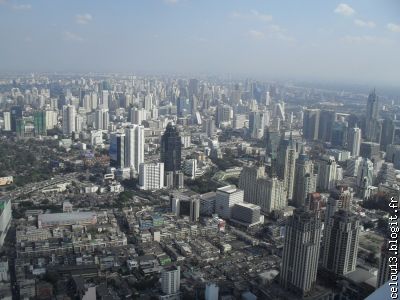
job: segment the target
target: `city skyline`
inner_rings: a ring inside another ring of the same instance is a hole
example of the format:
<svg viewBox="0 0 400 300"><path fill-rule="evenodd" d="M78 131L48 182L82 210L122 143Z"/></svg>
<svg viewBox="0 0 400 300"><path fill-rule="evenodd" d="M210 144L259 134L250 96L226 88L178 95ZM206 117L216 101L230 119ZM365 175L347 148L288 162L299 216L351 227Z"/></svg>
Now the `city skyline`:
<svg viewBox="0 0 400 300"><path fill-rule="evenodd" d="M227 75L277 79L313 80L397 86L396 73L400 66L396 53L400 43L400 21L397 13L400 7L396 1L364 1L330 2L311 1L304 3L294 3L271 1L221 1L214 3L207 1L198 2L187 0L122 1L117 4L72 1L52 3L48 1L22 2L3 0L0 4L0 36L3 42L0 48L0 62L3 71L52 72L125 72Z"/></svg>

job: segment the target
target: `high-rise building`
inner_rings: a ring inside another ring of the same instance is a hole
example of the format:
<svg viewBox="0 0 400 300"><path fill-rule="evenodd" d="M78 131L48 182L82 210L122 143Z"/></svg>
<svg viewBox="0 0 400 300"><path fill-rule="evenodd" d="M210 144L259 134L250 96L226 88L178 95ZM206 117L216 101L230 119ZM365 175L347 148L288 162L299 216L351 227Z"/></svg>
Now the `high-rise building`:
<svg viewBox="0 0 400 300"><path fill-rule="evenodd" d="M10 119L11 125L11 130L12 132L16 132L17 128L17 120L22 119L23 115L23 110L21 106L17 105L16 106L12 106L11 109L10 114L11 112L11 121Z"/></svg>
<svg viewBox="0 0 400 300"><path fill-rule="evenodd" d="M368 98L367 103L365 137L367 141L380 143L381 134L382 126L378 119L379 117L379 100L375 92L375 90L374 90L369 94Z"/></svg>
<svg viewBox="0 0 400 300"><path fill-rule="evenodd" d="M95 129L102 130L108 130L109 122L109 113L108 109L102 108L98 108L95 113Z"/></svg>
<svg viewBox="0 0 400 300"><path fill-rule="evenodd" d="M350 151L352 156L355 157L359 156L360 152L361 138L361 129L357 127L354 127L356 128L352 128L349 132L348 139L348 150Z"/></svg>
<svg viewBox="0 0 400 300"><path fill-rule="evenodd" d="M243 201L244 194L243 190L237 189L234 185L222 187L217 189L215 202L216 204L216 213L222 218L227 219L231 219L231 211L233 206L238 203L242 203Z"/></svg>
<svg viewBox="0 0 400 300"><path fill-rule="evenodd" d="M46 135L47 131L46 126L46 118L45 111L35 111L33 117L34 119L35 135Z"/></svg>
<svg viewBox="0 0 400 300"><path fill-rule="evenodd" d="M131 107L129 110L129 114L128 119L132 124L136 124L141 125L143 121L147 119L147 111L143 108L139 109L135 107Z"/></svg>
<svg viewBox="0 0 400 300"><path fill-rule="evenodd" d="M321 221L316 212L308 210L304 208L297 208L287 222L285 236L285 241L283 250L282 265L280 276L280 282L283 288L288 289L299 295L304 296L311 292L315 284L316 280L320 247L321 233Z"/></svg>
<svg viewBox="0 0 400 300"><path fill-rule="evenodd" d="M119 133L112 133L110 136L110 149L109 147L110 163L111 167L114 167L118 169L123 169L125 166L125 134Z"/></svg>
<svg viewBox="0 0 400 300"><path fill-rule="evenodd" d="M139 166L139 188L145 190L158 190L164 188L164 163L141 163Z"/></svg>
<svg viewBox="0 0 400 300"><path fill-rule="evenodd" d="M0 248L3 246L4 240L7 234L8 230L10 226L12 214L11 204L11 200L7 199L4 199L0 200Z"/></svg>
<svg viewBox="0 0 400 300"><path fill-rule="evenodd" d="M263 212L270 213L273 211L283 209L287 206L287 202L285 186L284 181L280 180L275 176L271 178L264 177L258 178L256 182L256 200L255 204L259 205Z"/></svg>
<svg viewBox="0 0 400 300"><path fill-rule="evenodd" d="M325 155L320 158L320 159L316 161L317 168L318 170L318 177L317 186L320 190L324 191L328 191L335 187L336 183L337 175L337 170L338 166L334 157Z"/></svg>
<svg viewBox="0 0 400 300"><path fill-rule="evenodd" d="M358 166L357 181L358 193L360 197L365 198L367 197L367 193L368 187L372 185L373 183L373 177L374 167L372 161L366 158L364 158L361 163L359 167Z"/></svg>
<svg viewBox="0 0 400 300"><path fill-rule="evenodd" d="M50 110L45 110L45 118L46 130L52 129L57 125L58 121L58 116L56 111Z"/></svg>
<svg viewBox="0 0 400 300"><path fill-rule="evenodd" d="M257 111L251 111L249 115L249 133L251 138L256 139L260 139L264 136L264 132L266 123L265 116L265 112Z"/></svg>
<svg viewBox="0 0 400 300"><path fill-rule="evenodd" d="M382 245L380 255L379 266L377 278L377 288L381 287L383 285L388 282L391 278L391 274L395 273L395 271L392 271L392 267L389 265L395 265L397 261L398 262L400 258L399 253L396 255L393 254L394 251L389 250L389 241L385 240Z"/></svg>
<svg viewBox="0 0 400 300"><path fill-rule="evenodd" d="M317 140L318 138L319 129L320 117L320 110L318 109L306 109L304 110L303 123L303 137L308 140Z"/></svg>
<svg viewBox="0 0 400 300"><path fill-rule="evenodd" d="M306 201L308 194L316 191L317 176L314 172L314 165L307 155L301 152L297 160L296 159L295 176L293 199L295 207L301 207L306 205Z"/></svg>
<svg viewBox="0 0 400 300"><path fill-rule="evenodd" d="M357 256L359 241L360 222L357 216L345 210L338 210L332 217L327 220L324 232L322 266L337 275L344 275L355 270L357 262Z"/></svg>
<svg viewBox="0 0 400 300"><path fill-rule="evenodd" d="M258 204L257 197L257 179L265 176L265 168L262 166L244 166L240 174L238 187L244 191L244 201L251 203Z"/></svg>
<svg viewBox="0 0 400 300"><path fill-rule="evenodd" d="M160 297L162 298L160 299L175 299L169 297L176 294L179 294L180 284L180 266L170 266L172 267L165 268L161 273L161 288L164 295ZM167 298L162 297L165 295Z"/></svg>
<svg viewBox="0 0 400 300"><path fill-rule="evenodd" d="M278 148L277 167L277 174L279 178L283 180L285 184L285 188L287 195L288 200L293 198L293 193L295 174L295 165L298 154L297 148L295 142L292 138L291 134L288 140L282 138Z"/></svg>
<svg viewBox="0 0 400 300"><path fill-rule="evenodd" d="M166 128L164 135L161 138L161 161L164 163L166 172L171 171L175 172L181 170L181 150L182 146L181 142L181 138L178 131L176 127L169 123Z"/></svg>
<svg viewBox="0 0 400 300"><path fill-rule="evenodd" d="M219 104L217 107L216 118L216 123L219 127L223 123L228 123L231 121L232 115L233 114L231 106L223 104Z"/></svg>
<svg viewBox="0 0 400 300"><path fill-rule="evenodd" d="M138 172L140 164L144 162L144 127L140 125L131 125L125 129L125 168L133 168L137 172Z"/></svg>
<svg viewBox="0 0 400 300"><path fill-rule="evenodd" d="M70 135L74 132L76 131L76 113L75 106L71 105L65 105L62 110L63 132L64 135Z"/></svg>
<svg viewBox="0 0 400 300"><path fill-rule="evenodd" d="M318 139L323 142L327 142L331 141L332 128L336 117L336 113L332 110L321 110L320 115L319 124L319 128Z"/></svg>
<svg viewBox="0 0 400 300"><path fill-rule="evenodd" d="M4 127L2 128L6 131L11 131L11 113L9 112L3 112Z"/></svg>
<svg viewBox="0 0 400 300"><path fill-rule="evenodd" d="M334 122L331 129L331 145L334 147L342 148L347 146L348 136L348 123L342 118L343 119Z"/></svg>

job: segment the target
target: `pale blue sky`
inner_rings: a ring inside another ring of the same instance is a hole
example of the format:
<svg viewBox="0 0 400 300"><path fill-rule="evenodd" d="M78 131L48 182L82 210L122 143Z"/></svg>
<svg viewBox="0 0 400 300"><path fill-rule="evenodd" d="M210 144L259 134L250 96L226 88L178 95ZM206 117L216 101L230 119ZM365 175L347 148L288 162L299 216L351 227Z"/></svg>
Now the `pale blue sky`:
<svg viewBox="0 0 400 300"><path fill-rule="evenodd" d="M314 79L400 85L400 0L362 0L352 1L302 0L135 0L0 0L0 71L107 71L122 72L228 74L270 78Z"/></svg>

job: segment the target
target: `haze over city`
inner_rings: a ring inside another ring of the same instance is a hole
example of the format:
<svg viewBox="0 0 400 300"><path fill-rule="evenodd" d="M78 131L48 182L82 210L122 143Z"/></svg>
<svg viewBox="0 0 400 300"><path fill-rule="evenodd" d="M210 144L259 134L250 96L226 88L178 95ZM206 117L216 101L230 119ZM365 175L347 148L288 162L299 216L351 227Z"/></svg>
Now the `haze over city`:
<svg viewBox="0 0 400 300"><path fill-rule="evenodd" d="M242 0L200 1L178 0L122 1L22 1L2 0L0 4L0 61L1 71L118 72L157 74L195 74L245 76L267 79L282 79L311 80L359 83L394 86L398 84L400 37L400 3L395 0L371 1L348 1L344 3L332 1L286 1Z"/></svg>

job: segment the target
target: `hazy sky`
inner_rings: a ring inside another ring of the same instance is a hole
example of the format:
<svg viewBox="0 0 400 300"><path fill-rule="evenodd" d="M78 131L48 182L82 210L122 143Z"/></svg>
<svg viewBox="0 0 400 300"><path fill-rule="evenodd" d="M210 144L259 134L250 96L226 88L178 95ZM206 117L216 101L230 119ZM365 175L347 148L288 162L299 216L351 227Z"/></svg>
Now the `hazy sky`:
<svg viewBox="0 0 400 300"><path fill-rule="evenodd" d="M30 0L23 1L0 0L0 71L108 71L123 72L229 74L271 78L314 79L380 83L400 86L400 0L361 0L344 2L325 0L139 0Z"/></svg>

